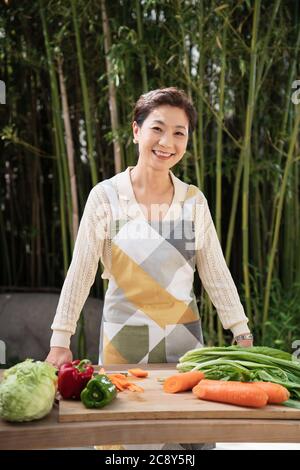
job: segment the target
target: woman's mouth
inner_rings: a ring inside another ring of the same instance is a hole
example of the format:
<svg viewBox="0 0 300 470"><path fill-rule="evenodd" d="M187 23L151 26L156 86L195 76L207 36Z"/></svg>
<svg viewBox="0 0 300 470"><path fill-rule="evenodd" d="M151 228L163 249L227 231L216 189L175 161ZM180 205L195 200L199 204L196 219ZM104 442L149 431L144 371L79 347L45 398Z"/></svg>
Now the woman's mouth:
<svg viewBox="0 0 300 470"><path fill-rule="evenodd" d="M157 158L166 160L172 157L173 155L174 157L174 153L160 152L161 151L152 150L152 151L155 155Z"/></svg>

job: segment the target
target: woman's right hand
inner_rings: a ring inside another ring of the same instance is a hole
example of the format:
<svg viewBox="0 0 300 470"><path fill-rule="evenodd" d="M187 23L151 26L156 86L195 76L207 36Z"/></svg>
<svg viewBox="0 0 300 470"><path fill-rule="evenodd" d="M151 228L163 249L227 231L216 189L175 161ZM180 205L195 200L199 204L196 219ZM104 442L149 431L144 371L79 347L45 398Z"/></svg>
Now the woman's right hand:
<svg viewBox="0 0 300 470"><path fill-rule="evenodd" d="M50 363L58 369L60 368L60 366L64 364L72 361L73 357L71 350L67 348L61 347L51 347L50 351L45 361L46 362Z"/></svg>

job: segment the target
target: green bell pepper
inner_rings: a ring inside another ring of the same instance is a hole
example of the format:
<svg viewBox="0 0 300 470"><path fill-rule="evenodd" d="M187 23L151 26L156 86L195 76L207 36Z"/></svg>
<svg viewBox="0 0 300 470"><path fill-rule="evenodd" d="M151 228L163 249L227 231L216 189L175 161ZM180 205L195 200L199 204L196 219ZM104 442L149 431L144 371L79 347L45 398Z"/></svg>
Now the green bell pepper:
<svg viewBox="0 0 300 470"><path fill-rule="evenodd" d="M113 383L109 379L105 374L99 374L90 380L82 391L80 395L81 400L84 405L88 408L102 408L110 403L116 398L117 394L117 389Z"/></svg>

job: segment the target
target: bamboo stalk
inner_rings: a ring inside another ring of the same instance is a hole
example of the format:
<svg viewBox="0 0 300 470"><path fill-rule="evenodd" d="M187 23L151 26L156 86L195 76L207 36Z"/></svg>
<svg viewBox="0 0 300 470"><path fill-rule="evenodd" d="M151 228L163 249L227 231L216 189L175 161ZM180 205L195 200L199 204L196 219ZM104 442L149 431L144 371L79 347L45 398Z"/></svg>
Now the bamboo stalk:
<svg viewBox="0 0 300 470"><path fill-rule="evenodd" d="M56 191L58 178L56 174L57 173L58 175L58 170L57 166L53 170L54 175L53 176L53 188L51 204L52 210L52 218L56 217L55 216L55 211L54 209L56 205L56 193L60 191L58 187L58 191ZM50 231L50 245L52 250L50 251L55 252L56 246L56 229L55 224L52 224ZM55 259L56 258L52 257L52 268L50 272L50 285L53 286L55 285ZM64 254L64 246L62 246L61 249Z"/></svg>
<svg viewBox="0 0 300 470"><path fill-rule="evenodd" d="M293 253L293 246L295 246L295 232L291 228L294 224L294 200L292 192L292 189L294 185L294 179L291 171L287 182L287 188L283 208L283 234L282 245L283 249L281 253L281 261L282 285L284 289L288 290L292 286L293 280L293 269L290 268L294 266Z"/></svg>
<svg viewBox="0 0 300 470"><path fill-rule="evenodd" d="M294 192L295 195L294 200L294 214L296 214L295 222L295 242L294 249L296 254L295 259L295 271L294 282L300 284L300 255L299 257L300 249L300 224L299 217L296 215L300 213L300 202L297 196L300 186L300 180L299 169L300 163L298 160L295 164ZM299 155L300 147L298 139L295 145L296 150L296 154Z"/></svg>
<svg viewBox="0 0 300 470"><path fill-rule="evenodd" d="M281 128L279 134L279 142L277 158L276 164L278 168L281 168L281 162L284 148L286 140L288 119L289 114L291 106L291 102L290 95L298 61L298 57L300 46L300 28L298 32L291 66L289 72L286 89L286 98L282 120ZM273 190L274 198L273 197L272 213L270 230L269 232L271 236L274 232L274 229L276 213L276 209L278 204L279 191L278 190L280 181L279 177L274 180Z"/></svg>
<svg viewBox="0 0 300 470"><path fill-rule="evenodd" d="M186 81L186 87L189 98L192 99L192 90L193 82L190 71L190 62L185 41L185 30L181 21L180 23L181 39L183 47L184 67L184 74ZM204 306L204 318L209 318L209 336L212 343L214 342L215 332L214 320L215 314L211 301L207 293L203 291L201 295ZM197 138L194 132L192 139L192 144L194 159L194 164L196 172L196 176L197 186L203 189L204 185L204 160L202 165L203 171L201 175L198 160L199 162L198 151ZM220 345L224 343L223 333L223 329L219 318L217 319L218 341ZM188 159L186 156L183 161L183 176L186 181L188 177L187 171L188 169ZM177 5L177 9L178 17L181 18L180 12L180 3L178 0ZM200 66L203 67L203 58Z"/></svg>
<svg viewBox="0 0 300 470"><path fill-rule="evenodd" d="M198 152L194 155L195 161L196 176L197 186L203 191L205 191L205 183L204 179L205 167L204 140L203 120L204 116L204 109L202 95L203 97L203 87L205 74L204 73L204 29L203 25L204 21L203 6L203 2L198 2L198 21L199 39L198 43L200 54L199 60L198 77L198 85L197 87L199 91L197 94L198 100Z"/></svg>
<svg viewBox="0 0 300 470"><path fill-rule="evenodd" d="M40 177L40 166L38 158L34 158L33 168L30 168L32 199L32 226L36 233L31 238L31 275L32 285L40 285L41 267L41 243L40 234L41 230L40 215L40 209L39 211L40 204L38 186L38 181ZM33 142L36 147L38 146L37 137L37 129L36 114L35 101L33 96L32 87L31 90L31 114L32 118L31 121ZM32 75L29 80L32 81Z"/></svg>
<svg viewBox="0 0 300 470"><path fill-rule="evenodd" d="M190 40L190 35L186 31L184 27L184 23L182 20L182 11L181 13L182 6L180 0L176 0L176 18L178 18L178 26L180 33L181 41L182 45L181 49L183 52L183 74L186 81L186 88L187 94L190 100L192 99L192 94L191 85L192 81L190 71L190 64L189 55L187 50L186 39L186 34ZM181 161L183 170L183 177L184 181L189 181L188 172L188 153L186 153ZM194 157L196 163L198 159L197 154L197 147L195 135L192 135L192 142Z"/></svg>
<svg viewBox="0 0 300 470"><path fill-rule="evenodd" d="M6 230L4 221L3 217L2 208L0 208L0 218L1 240L1 248L3 264L4 282L5 282L10 285L13 283L12 270L9 255L9 251L6 233Z"/></svg>
<svg viewBox="0 0 300 470"><path fill-rule="evenodd" d="M263 273L264 269L263 268L262 245L261 234L260 211L260 196L259 181L255 179L254 184L254 196L253 219L253 225L252 223L253 231L253 244L252 255L254 260L254 264L258 267L260 273ZM259 284L259 292L262 293L263 289L262 279L260 277Z"/></svg>
<svg viewBox="0 0 300 470"><path fill-rule="evenodd" d="M221 71L219 87L219 111L218 109L219 120L217 124L217 133L216 156L216 230L221 244L222 242L221 216L222 210L222 163L223 141L223 130L220 124L224 119L224 103L225 83L226 61L226 44L227 28L226 19L224 20L223 28L221 50ZM218 317L217 331L218 329L218 343L220 347L224 344L223 327Z"/></svg>
<svg viewBox="0 0 300 470"><path fill-rule="evenodd" d="M143 93L146 93L148 90L148 84L147 73L146 60L145 55L143 51L140 51L141 68L142 84ZM137 27L139 43L140 45L143 41L143 20L141 12L141 7L140 0L136 0L136 4L135 2L136 7L137 23Z"/></svg>
<svg viewBox="0 0 300 470"><path fill-rule="evenodd" d="M243 196L242 203L243 207L242 218L243 248L243 268L245 292L246 310L250 326L253 325L253 321L251 309L250 294L249 263L249 233L248 229L249 207L249 188L250 170L251 148L251 137L254 107L255 103L256 68L257 58L257 38L261 4L260 0L255 0L253 18L251 48L250 71L247 108L246 113L246 120L244 140L243 157L244 172L243 173Z"/></svg>
<svg viewBox="0 0 300 470"><path fill-rule="evenodd" d="M69 184L68 169L66 163L66 158L64 144L62 125L60 113L60 107L58 94L58 90L55 72L51 54L51 49L48 35L43 0L39 0L40 9L40 13L42 21L43 31L48 64L50 79L51 95L53 106L53 125L56 151L58 168L58 173L60 185L60 191L59 200L61 220L61 224L63 248L64 270L65 274L67 272L69 263L69 257L67 235L67 227L65 221L66 208L65 207L65 193L67 197L67 207L71 208L70 188ZM72 214L70 210L67 212L68 214L69 225L70 231L72 226Z"/></svg>
<svg viewBox="0 0 300 470"><path fill-rule="evenodd" d="M70 118L68 100L63 71L62 64L62 58L58 56L57 60L59 81L60 85L61 96L63 116L65 131L65 136L67 152L70 181L72 201L72 207L69 209L72 210L72 238L71 236L72 244L72 249L77 235L79 223L78 205L77 196L77 186L75 170L74 153L74 146L73 142Z"/></svg>
<svg viewBox="0 0 300 470"><path fill-rule="evenodd" d="M288 154L285 166L284 173L280 190L278 204L276 212L276 218L271 250L268 261L267 276L264 300L263 314L262 335L262 340L264 340L266 332L266 324L269 315L270 291L275 257L278 247L278 242L284 199L289 175L293 162L293 156L296 143L298 136L300 125L300 104L295 105L295 116L292 134L290 138Z"/></svg>
<svg viewBox="0 0 300 470"><path fill-rule="evenodd" d="M109 52L111 48L111 44L110 29L107 14L105 0L101 0L102 28L103 26L104 42L105 57L107 72L107 77L109 88L109 105L111 121L112 130L115 135L117 135L119 124L117 102L115 85L111 77L112 69L111 62L109 56ZM115 136L113 143L114 153L115 173L118 173L122 171L122 153L120 144L119 139Z"/></svg>
<svg viewBox="0 0 300 470"><path fill-rule="evenodd" d="M256 92L255 101L256 101L261 88L263 82L262 77L265 71L265 76L272 64L272 60L270 60L270 55L268 50L269 48L271 38L271 34L273 31L274 22L278 12L281 0L276 0L274 4L270 20L267 30L266 35L263 42L262 50L260 56L260 61L257 69Z"/></svg>
<svg viewBox="0 0 300 470"><path fill-rule="evenodd" d="M223 26L222 44L221 55L221 71L219 87L219 108L218 113L219 119L217 123L217 131L216 154L216 230L221 242L222 233L221 226L222 200L222 164L223 142L223 130L220 124L224 119L224 104L225 82L226 60L226 33L227 29L226 22Z"/></svg>
<svg viewBox="0 0 300 470"><path fill-rule="evenodd" d="M57 195L59 194L59 190L56 186L58 179L58 161L57 163L58 156L52 156L50 162L54 164L44 169L42 162L41 166L43 173L42 177L39 182L39 188L41 204L40 207L42 223L42 236L44 245L45 261L47 273L43 269L44 281L45 285L45 278L50 286L54 286L56 277L55 268L55 257L51 254L57 251L56 244L57 237L56 236L57 224L54 209L57 202ZM50 106L45 106L40 112L45 116L45 120L50 123L49 127L54 129L54 120L52 110ZM42 84L42 77L37 74L38 89L42 89L43 102L47 102L49 92ZM49 193L44 191L45 177L45 173L48 178L51 174L51 194L49 199ZM50 137L50 149L56 149L55 138L55 132L51 132ZM63 248L60 244L59 248L60 254ZM49 205L51 209L49 214Z"/></svg>
<svg viewBox="0 0 300 470"><path fill-rule="evenodd" d="M258 24L259 19L260 1L255 0L252 29L250 72L248 95L248 100L246 112L246 120L243 145L241 150L237 168L233 192L233 197L226 245L225 258L228 265L230 260L235 221L238 199L240 181L243 168L244 170L242 207L243 257L243 271L245 286L246 311L249 319L250 327L252 326L252 318L250 298L249 265L248 240L248 206L249 184L250 161L251 149L251 131L253 119L255 90L256 66L256 56Z"/></svg>
<svg viewBox="0 0 300 470"><path fill-rule="evenodd" d="M93 186L97 184L98 180L97 171L94 155L94 147L93 130L91 114L91 110L84 64L82 50L80 34L77 15L76 0L71 0L71 5L73 24L75 33L77 57L78 61L80 78L81 87L83 102L85 121L85 125L87 136L88 158L90 163L91 177Z"/></svg>
<svg viewBox="0 0 300 470"><path fill-rule="evenodd" d="M242 172L243 166L243 154L241 151L238 163L235 176L235 180L233 188L233 193L232 202L229 221L229 225L227 235L225 255L226 262L229 266L231 255L232 243L234 232L235 220L238 202L239 189Z"/></svg>
<svg viewBox="0 0 300 470"><path fill-rule="evenodd" d="M62 66L62 61L61 57L57 57L59 81L60 85L62 105L64 125L65 125L65 134L67 153L70 182L72 198L72 204L69 209L72 213L71 249L73 249L78 230L79 222L77 195L77 190L75 170L74 159L74 150L69 112L68 102ZM90 158L93 183L95 184L96 180L95 167L93 155L94 150L93 145L89 105L90 104L86 103L85 111L87 112L86 117L86 124L88 140L88 153L93 156ZM78 352L77 351L78 357L86 357L86 344L85 329L84 314L82 310L79 317L78 326L78 342L77 346ZM73 18L76 35L77 50L81 55L81 47L76 13L74 5L73 12ZM88 96L86 87L84 71L83 70L83 61L80 66L82 66L81 73L83 76L83 81L82 85L84 90L84 100Z"/></svg>
<svg viewBox="0 0 300 470"><path fill-rule="evenodd" d="M219 120L219 118L217 113L212 106L209 101L205 96L206 95L202 92L201 94L201 89L197 89L197 83L192 82L191 85L192 89L194 89L194 91L200 95L208 110L215 119L217 123ZM237 140L227 127L224 122L222 123L221 123L223 130L234 144L236 148L241 149L242 149L242 145L239 140Z"/></svg>

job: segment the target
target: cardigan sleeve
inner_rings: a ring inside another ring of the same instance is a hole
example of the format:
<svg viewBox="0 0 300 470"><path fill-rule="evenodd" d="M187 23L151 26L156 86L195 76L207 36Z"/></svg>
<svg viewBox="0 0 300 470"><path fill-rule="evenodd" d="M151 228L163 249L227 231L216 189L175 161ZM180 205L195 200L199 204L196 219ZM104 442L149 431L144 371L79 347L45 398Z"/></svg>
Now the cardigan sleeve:
<svg viewBox="0 0 300 470"><path fill-rule="evenodd" d="M75 333L78 319L95 278L99 262L102 258L107 222L103 190L99 183L90 191L81 220L74 247L72 258L61 292L54 320L51 326L53 332L49 346L69 347L71 335Z"/></svg>
<svg viewBox="0 0 300 470"><path fill-rule="evenodd" d="M216 309L221 322L224 329L231 329L234 336L244 333L250 332L249 328L247 324L249 320L245 314L244 309L241 303L238 292L230 272L223 254L222 249L211 215L207 200L201 191L199 191L196 207L195 227L196 245L196 263L199 276L204 287Z"/></svg>

